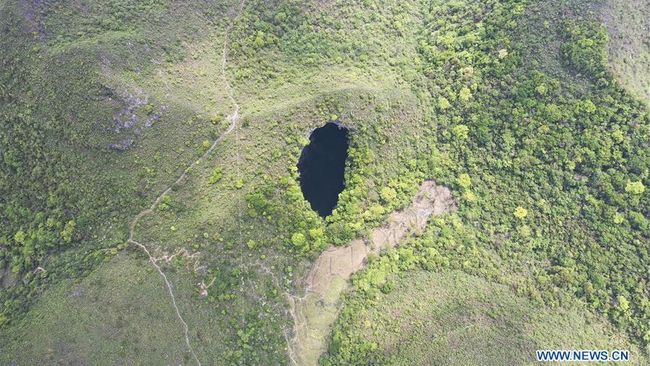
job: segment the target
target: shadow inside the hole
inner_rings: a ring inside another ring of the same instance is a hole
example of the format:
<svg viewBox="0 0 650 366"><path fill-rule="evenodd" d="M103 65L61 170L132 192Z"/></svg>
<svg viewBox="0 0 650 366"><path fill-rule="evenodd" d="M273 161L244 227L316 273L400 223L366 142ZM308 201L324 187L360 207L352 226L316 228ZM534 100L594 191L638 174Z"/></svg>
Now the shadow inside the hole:
<svg viewBox="0 0 650 366"><path fill-rule="evenodd" d="M300 185L304 196L311 206L320 216L325 217L331 214L337 203L339 194L344 188L344 178L345 162L347 158L349 141L348 136L349 130L337 122L329 122L322 127L315 129L310 136L310 143L303 149L297 166L300 173Z"/></svg>

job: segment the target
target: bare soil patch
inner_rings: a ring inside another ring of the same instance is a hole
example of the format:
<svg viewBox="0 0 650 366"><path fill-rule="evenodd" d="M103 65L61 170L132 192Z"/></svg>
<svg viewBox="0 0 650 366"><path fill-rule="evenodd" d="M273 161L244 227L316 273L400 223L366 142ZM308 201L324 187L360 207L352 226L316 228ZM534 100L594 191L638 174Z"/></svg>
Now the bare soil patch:
<svg viewBox="0 0 650 366"><path fill-rule="evenodd" d="M358 239L343 247L331 247L319 256L303 281L306 293L303 298L291 297L290 302L292 316L294 320L294 337L289 346L290 358L295 365L316 365L320 356L325 350L331 325L338 314L341 294L347 289L350 276L364 267L369 253L378 254L383 250L393 248L410 235L420 232L424 229L430 216L439 215L454 210L455 204L449 188L437 185L434 181L425 181L408 208L392 213L386 225L372 231L367 239Z"/></svg>

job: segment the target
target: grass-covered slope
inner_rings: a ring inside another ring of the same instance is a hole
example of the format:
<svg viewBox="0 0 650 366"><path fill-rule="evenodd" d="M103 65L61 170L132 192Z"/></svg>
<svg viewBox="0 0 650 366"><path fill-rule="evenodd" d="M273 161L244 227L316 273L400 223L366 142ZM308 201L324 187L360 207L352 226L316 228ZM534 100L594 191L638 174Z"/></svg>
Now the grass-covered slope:
<svg viewBox="0 0 650 366"><path fill-rule="evenodd" d="M432 227L413 247L397 253L398 260L379 262L358 279L355 287L366 304L373 304L373 293L383 288L388 273L419 267L433 269L451 267L497 279L539 303L554 307L577 300L587 303L592 311L605 315L644 349L650 336L648 298L648 177L648 112L642 104L627 94L608 71L606 48L608 35L591 4L580 2L492 2L487 8L484 2L465 1L449 3L435 2L423 10L426 21L420 35L421 82L430 95L433 130L430 174L443 183L455 187L460 202L458 215ZM331 353L326 359L333 364L364 361L372 347L346 332L346 324L358 308L352 306L334 329Z"/></svg>
<svg viewBox="0 0 650 366"><path fill-rule="evenodd" d="M345 310L341 323L345 322L345 336L350 337L361 343L352 349L350 344L344 344L337 352L326 359L325 364L348 364L345 355L353 359L352 364L421 365L517 365L535 363L535 349L631 349L632 364L643 365L646 358L602 320L590 315L582 309L549 308L536 305L526 298L517 296L508 288L459 271L443 271L438 273L423 271L415 271L400 275L394 275L389 278L390 289L380 293L371 301L358 299L352 303L360 307L352 314ZM358 352L359 348L372 352Z"/></svg>
<svg viewBox="0 0 650 366"><path fill-rule="evenodd" d="M21 365L40 364L91 364L96 365L149 363L156 364L183 364L188 362L182 335L178 330L178 322L158 274L150 267L141 265L140 260L121 255L80 282L66 281L54 289L29 312L26 323L14 329L13 340L4 346L0 361L4 364L16 363ZM189 291L190 286L178 286L177 291ZM38 323L38 328L34 330L33 323Z"/></svg>
<svg viewBox="0 0 650 366"><path fill-rule="evenodd" d="M128 2L94 3L87 6L21 1L3 1L1 14L3 31L2 44L2 172L0 260L6 290L0 293L1 313L10 319L40 292L38 288L58 278L81 274L112 253L111 249L124 242L129 217L150 201L164 185L200 153L201 141L220 130L209 121L219 107L206 108L211 103L223 105L221 88L212 100L194 98L194 105L169 97L177 80L168 80L181 54L180 42L200 43L208 33L219 43L222 5L196 13L195 9L161 4L131 8ZM186 20L185 26L171 20L181 13ZM186 26L203 23L202 31ZM155 78L165 79L154 83L149 81Z"/></svg>
<svg viewBox="0 0 650 366"><path fill-rule="evenodd" d="M610 35L607 49L610 66L614 75L628 91L650 105L650 38L647 34L650 30L650 4L645 1L632 1L610 0L601 4L601 17Z"/></svg>
<svg viewBox="0 0 650 366"><path fill-rule="evenodd" d="M67 303L66 290L74 284L58 283L65 275L98 293L97 283L114 283L114 272L129 273L133 259L141 266L150 266L138 247L126 245L131 221L222 135L213 153L196 163L148 215L136 222L133 238L148 247L168 277L182 318L188 325L189 342L200 360L209 363L286 363L286 342L291 326L283 293L291 288L291 279L302 266L296 259L318 251L329 241L346 241L362 229L364 222L379 223L385 210L375 210L357 223L340 218L325 231L325 222L312 212L297 187L295 165L310 130L338 117L356 131L351 154L357 164L381 167L383 173L356 180L358 187L382 185L406 171L403 163L415 156L409 133L422 121L416 98L386 64L385 54L369 57L382 65L369 69L365 63L350 63L353 53L334 63L323 48L309 60L298 59L295 47L311 42L301 38L310 33L317 38L335 37L327 43L338 47L345 34L320 35L305 22L317 23L327 16L327 9L320 9L310 17L301 4L243 3L223 3L205 9L198 2L151 4L151 9L131 9L125 3L94 4L88 8L53 4L33 4L49 32L44 37L25 29L25 4L4 4L16 20L14 38L7 41L8 50L26 40L43 59L25 57L25 50L14 50L30 82L46 83L51 90L47 104L34 105L41 114L61 110L52 137L65 160L57 164L63 171L79 165L74 197L63 197L85 220L78 219L72 247L40 251L32 260L20 236L14 238L22 223L8 216L6 262L19 263L4 278L25 280L7 282L3 305L4 320L2 353L5 361L18 359L26 337L42 345L57 342L58 335L49 328L75 321L76 313ZM190 350L184 346L182 319L161 319L158 328L144 325L145 317L132 318L150 341L148 350L169 348L166 339L181 340L170 352L184 359L193 359ZM105 305L102 318L87 314L84 331L100 335L105 323L122 316L121 306L140 284L136 281L124 281L115 301ZM63 343L80 343L84 347L55 349L53 357L85 360L88 347L101 347L101 337L86 337L75 331ZM168 312L172 301L161 278L160 294L136 311ZM253 26L268 27L259 18L274 21L278 43L255 42ZM224 136L233 104L226 97L228 79L242 114L233 131ZM150 352L126 352L117 353L115 360L148 363ZM359 208L379 205L378 196L366 201L361 190L352 211L360 219ZM118 332L103 350L132 342L132 336ZM116 11L120 32L89 19L109 18ZM21 156L19 160L42 165L57 151L53 146L42 159ZM39 321L40 314L57 308L56 324ZM20 176L8 171L12 184L6 192L19 191ZM20 314L29 309L30 300L40 299L38 307L21 319ZM130 261L113 257L124 249L132 249ZM378 36L374 49L397 43ZM356 34L355 48L366 49L361 39L371 33ZM34 145L7 144L24 154ZM279 12L291 13L291 20L274 20ZM144 13L137 19L122 15L136 10ZM62 18L70 19L74 26L64 28ZM37 353L32 360L47 359L45 353ZM386 136L377 142L370 139L378 133ZM210 285L204 297L199 284ZM308 240L292 240L298 233ZM88 273L98 281L83 280ZM155 335L163 330L170 338ZM36 130L48 127L35 123ZM105 42L119 36L119 42Z"/></svg>
<svg viewBox="0 0 650 366"><path fill-rule="evenodd" d="M79 300L85 330L75 328L56 351L41 350L28 363L55 358L93 361L87 349L122 350L109 361L144 363L162 357L153 350L169 349L170 359L192 362L191 348L204 364L287 364L287 344L293 324L285 297L294 292L311 259L328 244L343 244L382 224L390 212L406 205L424 178L452 187L460 208L458 214L435 222L396 262L371 271L354 285L358 291L380 291L385 274L401 269L451 267L501 282L542 309L567 305L599 314L641 347L649 342L648 248L649 238L649 120L646 108L622 89L607 69L607 30L600 24L597 9L583 1L258 1L201 2L188 0L139 2L117 1L80 3L4 1L0 4L0 105L2 157L0 161L0 354L7 360L17 360L30 339L55 345L58 336L46 330L74 322L76 309L66 305ZM334 214L325 221L309 209L299 190L295 165L311 129L337 118L352 129L345 188ZM133 325L148 341L138 350L129 348L134 336L117 330L103 349L103 336L82 337L110 330L141 285L149 307L133 308ZM77 285L100 297L101 283L121 286L100 315L92 312L93 300L66 296ZM170 281L167 285L135 242L145 245ZM114 277L120 272L146 277L145 283ZM148 310L163 317L157 325L149 324ZM132 221L159 197L150 213ZM180 313L167 314L174 299ZM50 310L58 316L39 321ZM135 223L129 244L129 223ZM156 295L151 281L160 281ZM189 167L186 177L172 184ZM182 321L189 327L186 341Z"/></svg>

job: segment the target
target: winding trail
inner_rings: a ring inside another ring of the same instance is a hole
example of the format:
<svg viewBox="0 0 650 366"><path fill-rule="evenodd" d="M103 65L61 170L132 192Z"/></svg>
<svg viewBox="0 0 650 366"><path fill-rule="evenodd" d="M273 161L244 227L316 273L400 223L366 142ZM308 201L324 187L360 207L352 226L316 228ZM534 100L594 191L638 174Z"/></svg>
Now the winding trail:
<svg viewBox="0 0 650 366"><path fill-rule="evenodd" d="M187 323L184 319L178 307L171 283L162 269L158 264L159 258L154 257L148 248L143 244L135 240L135 235L136 227L142 218L153 213L167 194L187 177L192 168L198 165L208 157L210 156L220 142L234 130L238 141L237 123L240 117L240 106L235 100L232 86L229 81L227 75L227 62L229 37L235 22L242 12L245 4L245 0L241 0L237 13L229 22L224 33L224 40L222 49L221 70L221 77L223 81L229 101L233 107L233 112L226 118L230 122L228 128L217 138L214 141L207 151L196 160L184 169L181 175L162 192L155 200L150 207L137 214L132 220L129 225L129 234L127 242L139 248L149 257L149 261L159 273L163 280L170 296L172 304L177 316L183 327L185 342L196 363L201 366L201 363L191 344L189 334L189 327ZM237 168L239 176L239 147L237 146ZM241 218L241 206L239 209L239 215Z"/></svg>

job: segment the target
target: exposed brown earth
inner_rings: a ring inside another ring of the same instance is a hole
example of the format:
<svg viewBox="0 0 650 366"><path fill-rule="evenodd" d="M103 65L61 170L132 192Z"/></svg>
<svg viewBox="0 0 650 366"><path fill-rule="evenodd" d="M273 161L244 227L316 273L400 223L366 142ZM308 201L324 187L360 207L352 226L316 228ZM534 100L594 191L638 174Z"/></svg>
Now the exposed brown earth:
<svg viewBox="0 0 650 366"><path fill-rule="evenodd" d="M320 356L325 350L331 325L338 315L341 294L348 288L348 280L351 275L364 267L369 253L378 254L383 250L395 247L404 239L423 230L430 217L454 210L455 206L450 190L431 181L425 181L409 207L391 214L386 225L372 231L367 239L358 239L343 247L331 247L319 256L304 279L305 296L300 298L291 297L290 302L292 316L294 320L294 337L289 346L289 352L292 363L299 365L316 365Z"/></svg>

